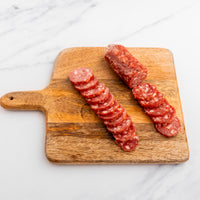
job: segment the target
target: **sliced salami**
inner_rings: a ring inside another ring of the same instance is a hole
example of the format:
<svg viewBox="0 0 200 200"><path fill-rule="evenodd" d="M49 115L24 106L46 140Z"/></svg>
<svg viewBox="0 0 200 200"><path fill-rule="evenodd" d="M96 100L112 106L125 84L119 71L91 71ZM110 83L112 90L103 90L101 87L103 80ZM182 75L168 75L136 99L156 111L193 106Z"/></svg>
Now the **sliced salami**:
<svg viewBox="0 0 200 200"><path fill-rule="evenodd" d="M124 120L122 124L117 126L112 127L114 126L107 126L108 131L114 134L121 133L128 129L129 129L129 128L131 124L131 119L129 115L126 120Z"/></svg>
<svg viewBox="0 0 200 200"><path fill-rule="evenodd" d="M86 101L90 104L104 103L109 97L110 92L108 88L105 88L104 92L98 96L91 98L88 99L87 97Z"/></svg>
<svg viewBox="0 0 200 200"><path fill-rule="evenodd" d="M162 93L158 92L157 92L156 96L152 99L145 101L147 100L139 100L140 105L146 108L146 107L150 108L154 108L158 107L163 103L164 99L164 97Z"/></svg>
<svg viewBox="0 0 200 200"><path fill-rule="evenodd" d="M147 72L141 71L140 72L136 72L132 77L128 83L129 88L133 88L141 83L145 80L147 76Z"/></svg>
<svg viewBox="0 0 200 200"><path fill-rule="evenodd" d="M126 142L116 140L116 143L125 151L131 151L135 149L136 149L137 145L138 147L139 138L136 134L131 140L125 141Z"/></svg>
<svg viewBox="0 0 200 200"><path fill-rule="evenodd" d="M155 108L144 108L146 114L150 116L156 117L165 115L169 110L170 108L170 106L167 100L165 98L163 102L159 107Z"/></svg>
<svg viewBox="0 0 200 200"><path fill-rule="evenodd" d="M81 91L89 90L92 89L96 87L98 83L98 81L96 77L94 77L87 83L77 84L73 86L78 90Z"/></svg>
<svg viewBox="0 0 200 200"><path fill-rule="evenodd" d="M145 100L147 101L154 98L157 94L157 89L154 85L147 83L142 83L132 89L132 92L134 96L137 100Z"/></svg>
<svg viewBox="0 0 200 200"><path fill-rule="evenodd" d="M107 100L103 103L91 104L91 108L95 111L105 110L109 108L113 105L115 100L114 96L110 93L109 92L109 96Z"/></svg>
<svg viewBox="0 0 200 200"><path fill-rule="evenodd" d="M81 67L83 68L78 68L74 70L70 73L69 78L72 83L76 85L79 84L88 83L93 77L94 76L92 70L91 70L88 68Z"/></svg>
<svg viewBox="0 0 200 200"><path fill-rule="evenodd" d="M129 129L128 130L123 132L124 133L113 134L114 138L119 141L126 141L132 139L136 134L136 127L135 123L132 123Z"/></svg>
<svg viewBox="0 0 200 200"><path fill-rule="evenodd" d="M98 80L95 80L93 73L92 74L91 79L87 78L88 82L82 77L85 72L86 71L89 73L91 72L90 70L84 70L80 69L78 70L74 70L70 75L70 81L72 78L72 83L74 83L75 88L79 90L80 91L82 95L90 105L92 109L96 111L97 115L103 120L107 128L110 132L115 134L124 133L127 135L123 137L120 138L124 141L126 137L127 141L128 140L126 144L124 143L123 148L125 151L129 151L133 150L136 143L130 142L131 141L136 137L135 134L135 128L129 129L132 123L133 126L133 122L131 120L130 116L128 116L126 111L122 107L115 99L113 95L112 95L107 87L106 87L101 83L97 84ZM87 73L84 76L89 77ZM75 75L80 78L74 78ZM115 138L119 138L119 136ZM126 131L129 130L129 132Z"/></svg>
<svg viewBox="0 0 200 200"><path fill-rule="evenodd" d="M168 112L164 115L163 116L151 117L151 119L152 119L154 123L159 123L161 124L166 123L170 123L173 119L175 117L176 113L175 109L171 106L170 107L170 108Z"/></svg>
<svg viewBox="0 0 200 200"><path fill-rule="evenodd" d="M167 137L172 137L176 135L180 132L181 128L181 124L178 118L176 117L174 117L173 121L171 123L165 124L155 124L155 128L156 128L158 132Z"/></svg>
<svg viewBox="0 0 200 200"><path fill-rule="evenodd" d="M114 111L114 112L107 115L97 115L99 116L101 120L113 120L117 118L124 112L124 108L120 106Z"/></svg>
<svg viewBox="0 0 200 200"><path fill-rule="evenodd" d="M103 93L105 89L105 85L101 83L99 83L96 87L90 90L82 91L81 94L83 97L88 98L92 98L98 96Z"/></svg>
<svg viewBox="0 0 200 200"><path fill-rule="evenodd" d="M107 126L117 126L123 123L123 121L127 119L127 113L125 109L123 113L122 114L122 115L117 118L113 120L108 121L104 121L104 124Z"/></svg>
<svg viewBox="0 0 200 200"><path fill-rule="evenodd" d="M111 114L115 112L120 105L120 104L115 100L114 104L109 108L105 110L99 110L97 113L100 117L103 116Z"/></svg>

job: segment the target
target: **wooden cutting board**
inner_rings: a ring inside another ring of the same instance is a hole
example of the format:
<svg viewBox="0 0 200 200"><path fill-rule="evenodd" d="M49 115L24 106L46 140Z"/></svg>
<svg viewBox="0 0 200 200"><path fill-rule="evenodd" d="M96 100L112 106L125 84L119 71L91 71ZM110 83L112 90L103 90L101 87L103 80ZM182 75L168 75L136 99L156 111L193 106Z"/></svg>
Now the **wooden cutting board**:
<svg viewBox="0 0 200 200"><path fill-rule="evenodd" d="M63 50L57 57L49 86L42 90L38 91L12 92L1 97L1 106L7 109L20 110L40 110L44 112L46 116L46 138L45 149L48 160L55 163L66 164L117 164L150 163L177 163L186 161L189 157L189 152L182 111L177 82L172 54L169 50L160 48L127 48L142 64L148 68L150 72L146 81L156 85L159 91L163 93L171 105L175 107L179 118L182 124L181 132L176 136L172 138L167 138L161 135L155 130L154 125L150 119L134 99L130 90L113 71L109 66L104 59L105 48L101 47L85 47L81 48L71 48ZM86 102L70 82L68 76L72 69L83 66L91 68L100 81L108 87L118 101L126 110L136 124L138 134L140 138L139 145L135 151L131 152L124 152L115 143L111 135Z"/></svg>

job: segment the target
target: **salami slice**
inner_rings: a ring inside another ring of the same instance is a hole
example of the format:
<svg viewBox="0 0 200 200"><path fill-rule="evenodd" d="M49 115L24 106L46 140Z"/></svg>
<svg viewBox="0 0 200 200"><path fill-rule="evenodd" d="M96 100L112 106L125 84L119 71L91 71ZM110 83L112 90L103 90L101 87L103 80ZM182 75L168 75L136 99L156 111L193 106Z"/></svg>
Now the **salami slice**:
<svg viewBox="0 0 200 200"><path fill-rule="evenodd" d="M123 121L127 119L127 113L125 109L123 113L122 114L122 115L117 118L113 120L108 121L104 121L104 124L107 126L117 126L123 123Z"/></svg>
<svg viewBox="0 0 200 200"><path fill-rule="evenodd" d="M121 133L128 129L129 129L129 128L131 124L131 119L129 115L126 120L124 120L122 124L117 126L112 127L114 126L107 126L108 131L114 134Z"/></svg>
<svg viewBox="0 0 200 200"><path fill-rule="evenodd" d="M169 110L170 108L170 106L167 100L165 98L163 102L159 107L155 108L144 108L146 114L150 116L156 117L165 115Z"/></svg>
<svg viewBox="0 0 200 200"><path fill-rule="evenodd" d="M87 83L77 84L73 86L78 90L81 91L89 90L92 89L96 87L98 83L98 81L96 77L94 77Z"/></svg>
<svg viewBox="0 0 200 200"><path fill-rule="evenodd" d="M170 108L168 112L164 115L163 116L151 117L154 123L158 123L162 124L165 123L170 123L173 119L175 117L176 113L175 109L171 106L170 107Z"/></svg>
<svg viewBox="0 0 200 200"><path fill-rule="evenodd" d="M110 45L106 48L105 57L106 61L109 63L112 68L120 77L131 89L133 84L135 84L133 77L136 77L137 75L137 82L141 82L147 77L148 71L146 67L145 67L140 63L138 61L124 46L120 45ZM138 76L138 75L142 75L143 76Z"/></svg>
<svg viewBox="0 0 200 200"><path fill-rule="evenodd" d="M157 92L156 96L152 99L145 101L147 100L139 100L139 102L142 106L146 108L146 107L150 108L154 108L158 107L163 103L164 99L164 97L162 93L158 92Z"/></svg>
<svg viewBox="0 0 200 200"><path fill-rule="evenodd" d="M142 83L132 89L132 92L134 96L137 100L145 100L147 101L154 98L157 94L157 89L154 85L147 83Z"/></svg>
<svg viewBox="0 0 200 200"><path fill-rule="evenodd" d="M88 83L93 77L94 76L92 70L91 70L88 68L81 67L83 68L78 68L72 71L69 76L70 81L74 84L77 85L77 84Z"/></svg>
<svg viewBox="0 0 200 200"><path fill-rule="evenodd" d="M81 94L83 97L88 98L92 98L98 96L103 93L105 89L105 85L101 83L100 83L97 85L98 86L90 90L82 91Z"/></svg>
<svg viewBox="0 0 200 200"><path fill-rule="evenodd" d="M99 110L97 113L100 117L103 116L111 114L115 112L120 105L119 104L116 100L115 100L114 104L109 108L105 110Z"/></svg>
<svg viewBox="0 0 200 200"><path fill-rule="evenodd" d="M90 104L104 103L109 97L110 92L108 88L105 88L104 92L98 96L91 98L88 99L87 97L86 101Z"/></svg>
<svg viewBox="0 0 200 200"><path fill-rule="evenodd" d="M129 129L128 130L123 132L124 133L113 134L114 138L119 141L124 141L122 142L132 139L136 134L136 127L135 123L132 123Z"/></svg>
<svg viewBox="0 0 200 200"><path fill-rule="evenodd" d="M172 137L176 135L180 132L181 128L181 124L178 118L176 116L171 123L165 124L155 124L155 128L156 128L158 132L167 137Z"/></svg>
<svg viewBox="0 0 200 200"><path fill-rule="evenodd" d="M126 142L116 140L116 143L125 151L130 151L135 150L138 145L139 138L136 134L131 140L125 141Z"/></svg>
<svg viewBox="0 0 200 200"><path fill-rule="evenodd" d="M115 100L114 96L110 93L109 92L109 96L107 100L103 103L91 104L91 108L95 111L105 110L109 108L113 105Z"/></svg>
<svg viewBox="0 0 200 200"><path fill-rule="evenodd" d="M124 112L124 108L120 106L114 111L115 112L105 115L97 115L99 116L101 120L113 120L117 118Z"/></svg>

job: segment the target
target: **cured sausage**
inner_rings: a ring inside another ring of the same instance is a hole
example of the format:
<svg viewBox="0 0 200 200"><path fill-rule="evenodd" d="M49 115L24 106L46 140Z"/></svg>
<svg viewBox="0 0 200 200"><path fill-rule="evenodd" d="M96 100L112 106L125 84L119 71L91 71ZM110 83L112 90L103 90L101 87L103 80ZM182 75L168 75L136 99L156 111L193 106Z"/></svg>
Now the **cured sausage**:
<svg viewBox="0 0 200 200"><path fill-rule="evenodd" d="M109 120L108 122L108 120L104 121L104 124L107 126L117 126L123 123L123 121L127 119L127 113L125 109L124 111L121 116L120 116L117 118L113 120Z"/></svg>
<svg viewBox="0 0 200 200"><path fill-rule="evenodd" d="M132 88L140 83L144 80L146 79L148 73L148 69L141 64L124 46L120 45L116 45L112 44L114 45L110 45L106 48L105 57L106 61L110 64L112 68L120 77L127 85L130 88Z"/></svg>
<svg viewBox="0 0 200 200"><path fill-rule="evenodd" d="M167 100L165 98L163 102L160 106L159 106L155 108L144 108L145 113L150 116L156 117L158 116L162 116L164 115L169 111L170 107L170 106Z"/></svg>
<svg viewBox="0 0 200 200"><path fill-rule="evenodd" d="M145 67L135 58L131 54L126 48L120 45L110 45L106 48L105 55L105 60L109 63L111 67L132 91L133 96L137 99L139 103L144 109L145 113L149 115L154 123L156 123L155 126L158 132L162 134L167 134L173 136L173 132L177 134L180 130L179 126L180 122L176 115L175 109L170 105L164 97L162 93L160 93L154 85L149 83L143 83L147 76L148 72L147 68ZM122 139L124 135L119 132L118 137ZM109 128L111 132L115 135L117 135L114 130ZM119 145L123 146L121 142L119 142ZM171 130L171 126L174 128ZM171 133L168 128L172 131Z"/></svg>
<svg viewBox="0 0 200 200"><path fill-rule="evenodd" d="M75 88L79 90L81 94L86 100L90 105L91 107L96 113L104 123L107 127L107 130L113 134L122 134L126 134L127 136L121 137L123 141L124 143L122 149L126 151L131 151L135 149L137 145L134 144L139 143L135 141L140 139L136 136L135 129L130 129L131 124L133 123L130 117L121 105L116 101L114 97L110 92L108 88L103 84L98 82L97 78L93 74L92 70L85 68L79 68L72 71L69 76L70 80L74 85ZM118 135L118 140L121 136ZM126 140L128 144L125 144Z"/></svg>
<svg viewBox="0 0 200 200"><path fill-rule="evenodd" d="M104 92L105 88L104 84L100 83L95 87L95 88L84 91L81 92L81 95L86 98L92 98L98 96Z"/></svg>
<svg viewBox="0 0 200 200"><path fill-rule="evenodd" d="M106 110L106 109L111 107L114 103L115 101L114 97L110 92L108 99L103 103L91 104L91 108L95 111Z"/></svg>
<svg viewBox="0 0 200 200"><path fill-rule="evenodd" d="M180 133L181 128L181 124L178 118L179 117L175 117L171 123L165 124L155 124L155 128L156 128L158 132L167 137L172 137L178 134L179 131Z"/></svg>
<svg viewBox="0 0 200 200"><path fill-rule="evenodd" d="M134 96L137 100L143 100L147 101L154 98L157 94L157 89L154 85L147 83L142 83L132 89L132 92Z"/></svg>
<svg viewBox="0 0 200 200"><path fill-rule="evenodd" d="M116 143L125 151L131 151L135 149L138 145L138 142L139 138L136 134L134 137L129 140L125 141L126 142L116 140Z"/></svg>
<svg viewBox="0 0 200 200"><path fill-rule="evenodd" d="M74 84L75 84L75 85L84 83L85 84L89 82L93 77L94 76L92 71L91 69L82 67L83 68L78 68L72 71L69 76L70 81Z"/></svg>
<svg viewBox="0 0 200 200"><path fill-rule="evenodd" d="M127 130L127 128L128 130L132 122L130 116L128 116L126 120L124 120L122 124L115 126L107 126L108 131L114 134L121 133Z"/></svg>
<svg viewBox="0 0 200 200"><path fill-rule="evenodd" d="M155 108L159 106L163 103L164 99L164 98L163 94L157 91L156 95L151 99L149 100L140 100L138 101L140 104L142 106L146 108L146 107L151 108Z"/></svg>
<svg viewBox="0 0 200 200"><path fill-rule="evenodd" d="M120 106L115 110L115 111L109 114L105 115L97 115L99 116L101 120L106 120L104 121L109 120L113 120L119 117L119 115L120 117L123 112L124 112L124 108Z"/></svg>
<svg viewBox="0 0 200 200"><path fill-rule="evenodd" d="M105 88L104 92L99 95L92 98L86 98L86 101L90 104L103 103L108 99L110 92L108 88Z"/></svg>
<svg viewBox="0 0 200 200"><path fill-rule="evenodd" d="M97 86L98 82L97 78L95 77L92 79L87 83L77 84L73 86L78 90L81 91L92 89Z"/></svg>
<svg viewBox="0 0 200 200"><path fill-rule="evenodd" d="M175 109L171 106L168 112L162 116L152 117L151 118L154 123L158 123L162 124L169 123L172 121L176 114L176 113Z"/></svg>
<svg viewBox="0 0 200 200"><path fill-rule="evenodd" d="M119 141L125 141L129 140L135 136L136 134L136 127L135 123L132 123L129 129L128 130L123 132L124 133L113 134L114 138Z"/></svg>

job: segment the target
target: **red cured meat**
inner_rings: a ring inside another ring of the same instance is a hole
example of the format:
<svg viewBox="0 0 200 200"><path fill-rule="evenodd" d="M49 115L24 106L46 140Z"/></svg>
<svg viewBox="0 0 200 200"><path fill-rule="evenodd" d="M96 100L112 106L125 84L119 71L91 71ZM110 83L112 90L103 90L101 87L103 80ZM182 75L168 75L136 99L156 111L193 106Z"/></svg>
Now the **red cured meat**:
<svg viewBox="0 0 200 200"><path fill-rule="evenodd" d="M106 48L105 57L106 61L110 64L112 68L120 77L130 88L137 82L141 82L147 77L148 71L146 67L145 67L140 63L138 61L124 46L120 45L110 45ZM137 78L141 78L140 80L134 81L133 77L134 77L137 76ZM138 76L140 74L143 76Z"/></svg>
<svg viewBox="0 0 200 200"><path fill-rule="evenodd" d="M131 151L135 149L136 149L137 145L138 147L139 138L136 134L131 140L125 141L126 142L116 140L116 143L125 151Z"/></svg>
<svg viewBox="0 0 200 200"><path fill-rule="evenodd" d="M95 88L97 86L98 82L97 78L95 77L92 79L87 83L78 84L74 85L75 88L80 91L83 91Z"/></svg>
<svg viewBox="0 0 200 200"><path fill-rule="evenodd" d="M105 110L102 110L101 112L101 110L96 113L100 116L103 116L108 115L115 112L120 105L119 104L115 99L115 103L109 108Z"/></svg>
<svg viewBox="0 0 200 200"><path fill-rule="evenodd" d="M157 92L156 96L152 99L145 101L147 100L139 100L139 102L141 105L142 106L146 108L146 107L150 108L154 108L158 107L163 103L164 99L163 94L159 92Z"/></svg>
<svg viewBox="0 0 200 200"><path fill-rule="evenodd" d="M110 92L108 88L105 88L104 92L98 96L91 98L86 98L86 101L90 104L104 103L109 97Z"/></svg>
<svg viewBox="0 0 200 200"><path fill-rule="evenodd" d="M135 136L136 134L136 127L135 123L132 123L129 129L128 130L123 132L124 133L113 134L114 138L119 141L125 141L129 140Z"/></svg>
<svg viewBox="0 0 200 200"><path fill-rule="evenodd" d="M82 90L81 95L86 98L90 98L95 97L103 93L105 89L105 85L101 83L99 83L96 87L90 90L83 91Z"/></svg>
<svg viewBox="0 0 200 200"><path fill-rule="evenodd" d="M121 133L128 129L129 129L130 126L132 122L130 116L128 116L126 120L123 121L123 123L117 126L112 127L114 126L107 126L108 131L114 134L119 133Z"/></svg>
<svg viewBox="0 0 200 200"><path fill-rule="evenodd" d="M103 103L91 104L91 108L95 111L105 110L105 109L109 108L113 105L115 100L114 96L110 93L109 92L109 96L107 100Z"/></svg>
<svg viewBox="0 0 200 200"><path fill-rule="evenodd" d="M107 126L117 126L123 123L123 121L127 119L127 113L124 109L124 113L123 111L122 115L115 119L110 121L104 121L104 124Z"/></svg>
<svg viewBox="0 0 200 200"><path fill-rule="evenodd" d="M142 83L132 89L132 92L134 96L137 100L146 100L146 101L154 98L157 94L157 89L154 85L147 83Z"/></svg>
<svg viewBox="0 0 200 200"><path fill-rule="evenodd" d="M171 123L165 124L155 124L155 128L156 128L158 132L167 137L172 137L176 135L180 132L181 128L181 124L178 118L176 116Z"/></svg>
<svg viewBox="0 0 200 200"><path fill-rule="evenodd" d="M169 111L170 107L170 106L167 100L165 98L163 102L159 107L155 108L144 108L146 114L150 116L156 117L158 116L162 116L164 115Z"/></svg>
<svg viewBox="0 0 200 200"><path fill-rule="evenodd" d="M98 115L101 120L113 120L117 118L124 112L124 108L120 106L116 109L117 110L112 113L105 115L101 116L103 115Z"/></svg>
<svg viewBox="0 0 200 200"><path fill-rule="evenodd" d="M95 81L95 78L92 73L92 78L87 82L84 83L81 81L79 79L83 80L87 80L82 77L83 71L83 70L74 70L71 74L71 79L77 84L74 84L75 88L80 90L82 95L90 105L92 108L104 122L108 130L112 133L117 134L124 133L127 135L125 136L121 136L121 140L127 142L123 144L123 149L126 151L130 151L134 149L135 147L136 142L135 141L137 136L135 134L135 130L134 128L130 129L131 124L133 127L133 123L131 120L130 116L127 115L127 113L115 99L113 95L112 95L107 87L105 87L102 83L98 83L95 87L96 81L98 82L98 80ZM80 78L78 79L74 78L74 74L75 75ZM119 136L115 138L120 138L120 134ZM87 77L87 73L85 76ZM87 71L91 73L87 70L84 71ZM76 82L80 81L79 83ZM129 130L129 132L126 131ZM127 141L124 140L127 139Z"/></svg>
<svg viewBox="0 0 200 200"><path fill-rule="evenodd" d="M78 85L76 84L88 83L93 77L94 76L92 70L91 70L88 68L81 67L83 68L78 68L74 70L70 73L69 78L72 83Z"/></svg>
<svg viewBox="0 0 200 200"><path fill-rule="evenodd" d="M145 80L147 76L147 72L141 71L140 72L136 72L133 76L128 83L128 86L129 88L133 88L138 85L144 80Z"/></svg>
<svg viewBox="0 0 200 200"><path fill-rule="evenodd" d="M175 109L171 106L170 107L170 108L168 112L164 115L163 116L151 117L154 123L158 123L162 124L165 123L170 123L173 119L175 117L176 113Z"/></svg>

